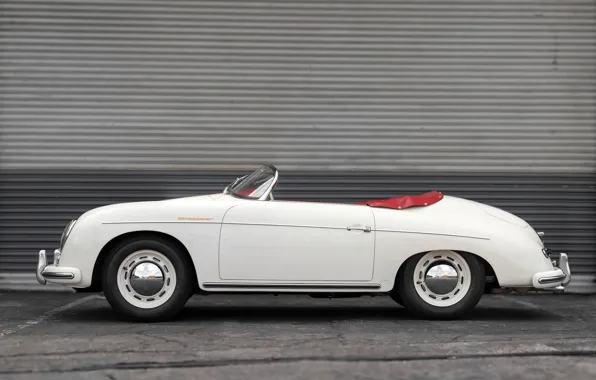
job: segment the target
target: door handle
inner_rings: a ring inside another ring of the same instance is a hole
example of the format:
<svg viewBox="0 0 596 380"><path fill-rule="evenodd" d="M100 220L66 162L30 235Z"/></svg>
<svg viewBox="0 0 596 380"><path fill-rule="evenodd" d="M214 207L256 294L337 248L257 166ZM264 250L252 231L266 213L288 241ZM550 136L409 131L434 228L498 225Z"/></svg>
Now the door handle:
<svg viewBox="0 0 596 380"><path fill-rule="evenodd" d="M360 230L369 233L371 232L371 227L369 226L348 226L347 229L349 231L356 230Z"/></svg>

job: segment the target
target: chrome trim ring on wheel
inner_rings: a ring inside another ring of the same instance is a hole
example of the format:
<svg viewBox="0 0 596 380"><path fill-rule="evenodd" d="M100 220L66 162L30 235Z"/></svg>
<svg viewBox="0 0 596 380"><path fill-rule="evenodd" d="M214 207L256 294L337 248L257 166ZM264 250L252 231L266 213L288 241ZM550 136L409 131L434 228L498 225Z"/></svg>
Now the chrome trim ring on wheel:
<svg viewBox="0 0 596 380"><path fill-rule="evenodd" d="M419 260L415 268L414 275L414 286L418 295L428 304L438 307L448 307L456 304L463 299L470 289L471 283L471 270L466 260L458 253L451 251L434 251L426 254Z"/></svg>
<svg viewBox="0 0 596 380"><path fill-rule="evenodd" d="M173 264L166 256L159 252L152 250L140 250L129 255L119 266L117 277L117 285L120 293L128 303L136 307L146 309L158 307L168 301L171 297L176 287L177 279L175 270Z"/></svg>

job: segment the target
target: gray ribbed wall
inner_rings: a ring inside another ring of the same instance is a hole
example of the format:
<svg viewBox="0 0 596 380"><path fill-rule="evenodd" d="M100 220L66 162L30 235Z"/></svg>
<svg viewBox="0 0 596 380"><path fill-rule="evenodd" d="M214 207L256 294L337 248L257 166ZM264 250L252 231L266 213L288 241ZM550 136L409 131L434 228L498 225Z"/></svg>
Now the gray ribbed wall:
<svg viewBox="0 0 596 380"><path fill-rule="evenodd" d="M229 179L212 173L224 169L231 176L265 161L275 164L288 179L287 191L280 187L281 197L350 200L426 190L430 187L508 208L548 232L553 248L569 250L575 271L594 272L596 230L594 177L596 162L596 9L595 1L411 1L272 1L268 2L188 1L3 1L0 5L0 99L3 108L0 114L0 270L32 270L37 246L55 244L63 224L77 212L112 201L166 197L219 190Z"/></svg>

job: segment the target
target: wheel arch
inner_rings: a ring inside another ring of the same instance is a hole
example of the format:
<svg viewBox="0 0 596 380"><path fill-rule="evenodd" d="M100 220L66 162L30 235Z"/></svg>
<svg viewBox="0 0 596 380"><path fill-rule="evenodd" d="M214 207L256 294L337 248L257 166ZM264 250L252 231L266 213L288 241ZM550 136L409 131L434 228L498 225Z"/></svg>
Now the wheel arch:
<svg viewBox="0 0 596 380"><path fill-rule="evenodd" d="M485 293L491 292L493 288L497 288L500 287L497 275L493 267L485 258L480 255L473 252L463 250L453 249L444 249L451 251L462 254L468 254L473 256L481 262L484 267L485 271L486 283ZM407 261L420 254L425 254L429 252L440 251L432 249L434 250L429 250L415 253L411 255L405 260L401 264L396 273L391 292L396 292L397 280L403 273L404 268Z"/></svg>
<svg viewBox="0 0 596 380"><path fill-rule="evenodd" d="M157 237L177 247L191 262L194 270L192 272L194 277L195 285L198 289L198 282L195 264L189 251L185 245L177 238L169 234L163 232L151 230L138 230L124 233L113 238L102 247L96 260L95 261L92 274L91 286L86 291L102 291L101 278L101 273L107 257L112 249L121 242L128 239L140 239L144 238L149 239Z"/></svg>

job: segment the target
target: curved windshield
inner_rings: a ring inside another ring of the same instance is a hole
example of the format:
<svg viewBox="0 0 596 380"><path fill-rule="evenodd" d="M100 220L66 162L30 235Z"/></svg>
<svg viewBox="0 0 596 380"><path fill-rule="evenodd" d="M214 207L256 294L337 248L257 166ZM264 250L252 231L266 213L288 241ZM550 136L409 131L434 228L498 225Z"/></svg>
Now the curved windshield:
<svg viewBox="0 0 596 380"><path fill-rule="evenodd" d="M271 191L277 180L277 170L275 167L268 165L263 165L252 173L248 175L229 187L228 191L233 195L245 198L258 199L263 199L267 197Z"/></svg>

